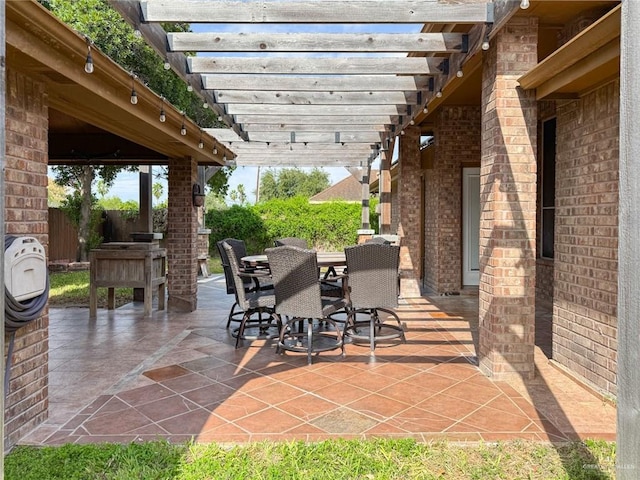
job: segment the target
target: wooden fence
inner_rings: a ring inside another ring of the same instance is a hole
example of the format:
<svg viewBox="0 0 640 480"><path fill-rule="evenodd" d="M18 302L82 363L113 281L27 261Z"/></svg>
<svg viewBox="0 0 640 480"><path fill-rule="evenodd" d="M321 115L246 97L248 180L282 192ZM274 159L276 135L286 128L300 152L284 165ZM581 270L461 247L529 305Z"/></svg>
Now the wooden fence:
<svg viewBox="0 0 640 480"><path fill-rule="evenodd" d="M77 229L60 209L49 208L49 262L75 262L78 257L78 250L79 246ZM142 231L138 215L132 217L128 213L115 210L105 211L102 224L99 229L99 235L103 237L105 242L126 241L131 241L131 233Z"/></svg>

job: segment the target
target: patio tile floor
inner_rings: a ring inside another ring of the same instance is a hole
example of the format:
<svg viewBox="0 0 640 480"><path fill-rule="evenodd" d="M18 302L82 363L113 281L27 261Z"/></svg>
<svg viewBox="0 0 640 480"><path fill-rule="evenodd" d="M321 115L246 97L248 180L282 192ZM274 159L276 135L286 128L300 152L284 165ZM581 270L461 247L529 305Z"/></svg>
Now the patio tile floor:
<svg viewBox="0 0 640 480"><path fill-rule="evenodd" d="M378 346L375 357L370 356L368 345L347 344L344 358L337 351L322 353L308 366L305 355L276 355L273 340L244 341L236 351L235 340L225 326L232 298L225 294L223 277L212 276L200 283L198 311L186 314L153 311L153 318L142 318L142 304L131 304L114 311L99 310L97 320L88 320L88 309L74 308L50 310L50 336L49 419L21 440L22 444L46 445L68 443L144 441L165 438L171 441L236 442L296 439L310 441L331 438L411 437L421 441L446 438L455 441L490 441L512 439L558 441L588 437L615 440L615 408L552 367L539 347L536 352L538 374L534 380L509 383L492 381L477 369L474 342L477 336L477 295L412 299L396 309L406 329L407 342Z"/></svg>

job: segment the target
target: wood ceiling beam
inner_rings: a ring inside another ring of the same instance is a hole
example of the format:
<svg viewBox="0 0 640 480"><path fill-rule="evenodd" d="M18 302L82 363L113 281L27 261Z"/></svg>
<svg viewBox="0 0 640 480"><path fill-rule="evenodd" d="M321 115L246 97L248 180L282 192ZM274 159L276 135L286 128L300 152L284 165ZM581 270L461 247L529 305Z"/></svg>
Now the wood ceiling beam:
<svg viewBox="0 0 640 480"><path fill-rule="evenodd" d="M203 88L210 90L215 90L284 91L352 91L356 92L369 91L409 91L424 90L428 88L430 76L412 76L378 75L352 77L346 76L310 76L292 77L272 75L262 75L206 74L202 76Z"/></svg>
<svg viewBox="0 0 640 480"><path fill-rule="evenodd" d="M346 104L361 105L386 105L417 104L417 92L363 91L359 92L341 91L326 91L320 92L306 91L261 91L239 90L214 90L214 97L218 103L231 104L245 104L249 103L264 104L307 105L342 105Z"/></svg>
<svg viewBox="0 0 640 480"><path fill-rule="evenodd" d="M209 0L191 0L187 2L175 0L140 1L144 22L228 23L363 23L380 23L384 24L397 23L456 23L461 24L493 22L493 3L460 4L443 2L438 0L395 0L391 2L384 0L363 0L348 2L332 0L316 1L268 2L259 0L253 1L216 1L214 8Z"/></svg>
<svg viewBox="0 0 640 480"><path fill-rule="evenodd" d="M296 115L277 116L275 115L235 115L235 121L240 124L272 124L276 125L283 124L331 125L338 124L368 125L375 124L391 124L395 123L395 119L391 116L387 115L378 115L364 116L360 115L328 116Z"/></svg>
<svg viewBox="0 0 640 480"><path fill-rule="evenodd" d="M460 52L463 48L464 34L458 33L381 34L375 33L341 34L295 33L274 34L264 33L246 33L210 32L204 33L180 32L167 34L169 49L175 52L339 52L377 53L386 52L416 52L449 53Z"/></svg>
<svg viewBox="0 0 640 480"><path fill-rule="evenodd" d="M316 156L312 157L294 157L288 158L284 157L274 158L265 158L261 156L244 155L235 159L233 164L239 166L244 166L285 167L336 167L361 166L366 162L366 158L347 158L343 157L327 159L320 159Z"/></svg>
<svg viewBox="0 0 640 480"><path fill-rule="evenodd" d="M340 141L349 144L360 143L369 144L380 142L380 134L377 132L340 132ZM335 141L335 132L301 132L295 131L296 138L296 142L309 143L320 143L325 144ZM290 141L290 132L248 132L249 142L285 142Z"/></svg>
<svg viewBox="0 0 640 480"><path fill-rule="evenodd" d="M227 113L231 115L267 115L282 116L305 115L319 116L370 115L407 115L407 109L406 105L299 105L257 104L231 104L226 106Z"/></svg>
<svg viewBox="0 0 640 480"><path fill-rule="evenodd" d="M187 57L188 73L197 74L267 74L290 75L435 75L442 72L438 68L442 62L442 58L422 57L332 57L328 58L310 57L302 58L292 57Z"/></svg>
<svg viewBox="0 0 640 480"><path fill-rule="evenodd" d="M282 153L291 154L291 152L312 154L319 152L329 152L332 154L356 154L358 155L371 153L371 144L327 143L304 143L296 141L295 143L288 142L276 143L250 142L223 142L237 154L246 153L269 154L277 154Z"/></svg>
<svg viewBox="0 0 640 480"><path fill-rule="evenodd" d="M315 124L311 125L278 123L279 124L264 124L242 123L243 128L250 136L252 133L273 132L285 132L287 133L291 131L302 132L376 132L385 131L386 125L382 124L337 124L321 125Z"/></svg>

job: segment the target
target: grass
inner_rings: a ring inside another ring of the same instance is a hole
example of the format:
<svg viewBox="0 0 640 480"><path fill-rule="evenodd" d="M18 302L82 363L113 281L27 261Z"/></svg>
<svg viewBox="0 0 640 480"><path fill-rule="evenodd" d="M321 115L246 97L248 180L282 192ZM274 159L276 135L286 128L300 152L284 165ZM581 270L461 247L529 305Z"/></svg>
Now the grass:
<svg viewBox="0 0 640 480"><path fill-rule="evenodd" d="M410 440L380 440L367 441L347 440L332 440L315 443L291 442L263 442L227 447L216 444L187 444L173 445L163 441L127 444L65 445L58 447L18 447L5 458L5 472L7 480L88 479L110 480L139 479L149 480L270 479L310 480L357 479L413 480L425 479L482 480L503 479L586 480L615 478L615 447L613 443L601 441L589 441L555 445L519 441L469 445L441 442L423 444Z"/></svg>
<svg viewBox="0 0 640 480"><path fill-rule="evenodd" d="M57 307L70 306L89 307L89 296L90 278L88 269L83 271L61 272L55 272L50 274L49 305ZM116 308L133 301L133 292L131 288L115 288L115 294ZM223 273L220 259L216 257L210 257L208 262L209 274ZM106 307L107 303L107 288L99 288L97 291L99 308Z"/></svg>

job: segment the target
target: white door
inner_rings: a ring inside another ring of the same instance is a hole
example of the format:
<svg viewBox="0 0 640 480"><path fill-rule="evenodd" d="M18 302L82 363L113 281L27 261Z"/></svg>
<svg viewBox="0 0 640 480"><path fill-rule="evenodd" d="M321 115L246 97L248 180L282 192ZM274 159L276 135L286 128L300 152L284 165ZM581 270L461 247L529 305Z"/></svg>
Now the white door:
<svg viewBox="0 0 640 480"><path fill-rule="evenodd" d="M463 285L472 286L479 285L479 234L480 212L480 168L463 168L463 225L462 229L463 239Z"/></svg>

